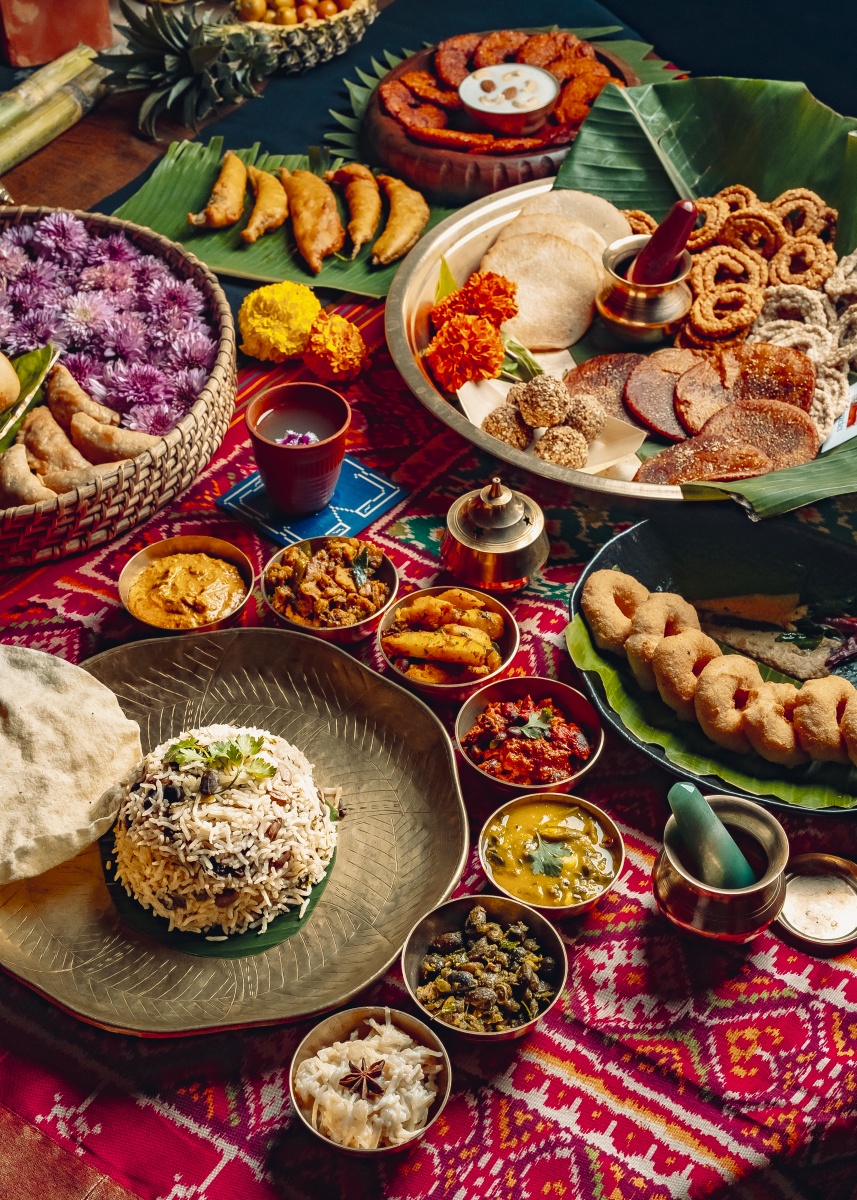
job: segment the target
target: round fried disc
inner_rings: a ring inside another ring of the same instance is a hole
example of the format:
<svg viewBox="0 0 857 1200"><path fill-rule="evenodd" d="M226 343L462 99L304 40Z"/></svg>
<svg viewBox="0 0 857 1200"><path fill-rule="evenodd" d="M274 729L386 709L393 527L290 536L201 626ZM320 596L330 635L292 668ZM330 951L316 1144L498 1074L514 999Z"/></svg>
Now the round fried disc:
<svg viewBox="0 0 857 1200"><path fill-rule="evenodd" d="M728 481L765 474L774 468L770 458L756 447L748 443L720 437L702 436L690 438L677 445L666 448L642 463L633 481L669 485L676 485L687 482Z"/></svg>
<svg viewBox="0 0 857 1200"><path fill-rule="evenodd" d="M815 367L811 359L801 351L791 347L759 342L741 345L733 352L738 359L740 366L740 376L735 386L736 398L742 400L770 399L794 405L808 412L812 403L816 381Z"/></svg>
<svg viewBox="0 0 857 1200"><path fill-rule="evenodd" d="M752 444L771 459L772 471L812 461L818 453L820 441L815 424L801 408L775 400L743 400L720 409L703 425L702 436L727 438Z"/></svg>
<svg viewBox="0 0 857 1200"><path fill-rule="evenodd" d="M609 416L641 425L624 404L623 397L627 378L636 365L644 360L645 356L637 353L619 353L596 356L588 360L566 375L564 382L573 400L582 395L592 398L600 404Z"/></svg>
<svg viewBox="0 0 857 1200"><path fill-rule="evenodd" d="M709 360L703 360L680 376L675 384L674 397L674 408L681 424L692 435L698 434L709 418L735 398L723 384L717 366Z"/></svg>
<svg viewBox="0 0 857 1200"><path fill-rule="evenodd" d="M656 360L656 354L644 359L631 370L625 386L624 400L627 407L646 428L672 441L682 441L687 435L677 419L674 407L674 391L677 375L661 368Z"/></svg>

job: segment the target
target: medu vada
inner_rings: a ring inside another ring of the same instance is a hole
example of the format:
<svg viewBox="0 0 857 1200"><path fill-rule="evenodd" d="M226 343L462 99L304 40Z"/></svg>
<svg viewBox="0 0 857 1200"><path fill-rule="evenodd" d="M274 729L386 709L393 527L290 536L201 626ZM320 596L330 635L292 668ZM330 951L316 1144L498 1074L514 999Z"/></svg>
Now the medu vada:
<svg viewBox="0 0 857 1200"><path fill-rule="evenodd" d="M658 689L651 663L654 653L662 640L690 629L698 630L700 626L696 610L679 595L672 593L654 593L638 608L631 621L631 632L625 643L625 651L636 681L643 690L654 692Z"/></svg>
<svg viewBox="0 0 857 1200"><path fill-rule="evenodd" d="M687 629L680 633L663 638L656 648L652 657L651 665L661 699L684 721L695 721L694 699L700 674L710 661L721 656L722 651L715 641L699 629Z"/></svg>
<svg viewBox="0 0 857 1200"><path fill-rule="evenodd" d="M849 763L849 754L840 725L848 703L854 694L854 687L846 680L834 674L823 678L812 679L803 684L797 695L793 719L800 747L814 760Z"/></svg>
<svg viewBox="0 0 857 1200"><path fill-rule="evenodd" d="M631 631L631 622L638 609L650 598L648 589L631 576L618 571L604 569L593 572L587 579L582 590L581 607L596 645L601 649L624 656L624 644Z"/></svg>
<svg viewBox="0 0 857 1200"><path fill-rule="evenodd" d="M763 681L757 665L753 660L739 655L723 655L712 660L703 670L699 678L694 699L695 713L701 728L708 738L720 746L738 753L748 753L751 748L745 725L745 710L760 689Z"/></svg>
<svg viewBox="0 0 857 1200"><path fill-rule="evenodd" d="M797 766L808 761L809 757L800 747L794 725L794 711L799 691L793 685L786 683L765 682L752 697L744 712L744 729L753 750L768 761L788 767Z"/></svg>

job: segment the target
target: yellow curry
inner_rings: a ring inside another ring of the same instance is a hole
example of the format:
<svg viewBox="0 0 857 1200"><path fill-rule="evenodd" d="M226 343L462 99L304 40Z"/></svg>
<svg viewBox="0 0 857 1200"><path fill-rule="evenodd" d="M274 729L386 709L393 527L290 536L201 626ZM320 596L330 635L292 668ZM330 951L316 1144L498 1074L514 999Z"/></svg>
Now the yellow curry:
<svg viewBox="0 0 857 1200"><path fill-rule="evenodd" d="M178 553L154 560L131 585L128 598L128 607L135 616L158 627L174 629L193 629L221 620L234 610L246 596L247 586L237 567L231 563L200 553Z"/></svg>
<svg viewBox="0 0 857 1200"><path fill-rule="evenodd" d="M614 839L588 811L570 803L534 800L507 811L487 828L483 843L484 857L497 884L523 901L538 907L561 907L591 900L607 888L615 876Z"/></svg>

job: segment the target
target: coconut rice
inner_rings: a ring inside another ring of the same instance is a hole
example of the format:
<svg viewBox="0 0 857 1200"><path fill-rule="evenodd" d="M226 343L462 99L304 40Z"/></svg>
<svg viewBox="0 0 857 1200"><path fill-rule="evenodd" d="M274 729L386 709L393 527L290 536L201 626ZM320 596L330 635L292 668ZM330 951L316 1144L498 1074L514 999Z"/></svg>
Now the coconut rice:
<svg viewBox="0 0 857 1200"><path fill-rule="evenodd" d="M170 929L226 936L253 930L262 933L276 916L296 906L303 915L314 886L322 880L336 847L336 826L327 807L337 794L323 795L313 780L313 767L302 752L280 737L256 728L216 725L184 732L162 744L144 758L136 781L125 792L115 827L116 875L130 897L170 922ZM235 746L236 737L245 748L253 738L253 753L212 770L210 754L225 746ZM180 744L192 746L183 752L175 748Z"/></svg>

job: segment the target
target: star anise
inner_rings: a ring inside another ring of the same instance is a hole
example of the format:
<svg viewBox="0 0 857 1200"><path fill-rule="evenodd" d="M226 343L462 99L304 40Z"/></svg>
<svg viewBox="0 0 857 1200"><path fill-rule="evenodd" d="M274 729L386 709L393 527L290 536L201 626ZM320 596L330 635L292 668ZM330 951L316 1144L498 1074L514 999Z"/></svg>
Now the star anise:
<svg viewBox="0 0 857 1200"><path fill-rule="evenodd" d="M340 1084L356 1094L360 1094L362 1100L367 1100L368 1096L379 1096L383 1094L384 1088L378 1080L382 1073L386 1060L377 1060L367 1068L364 1057L359 1066L349 1060L350 1073L342 1076L340 1080Z"/></svg>

